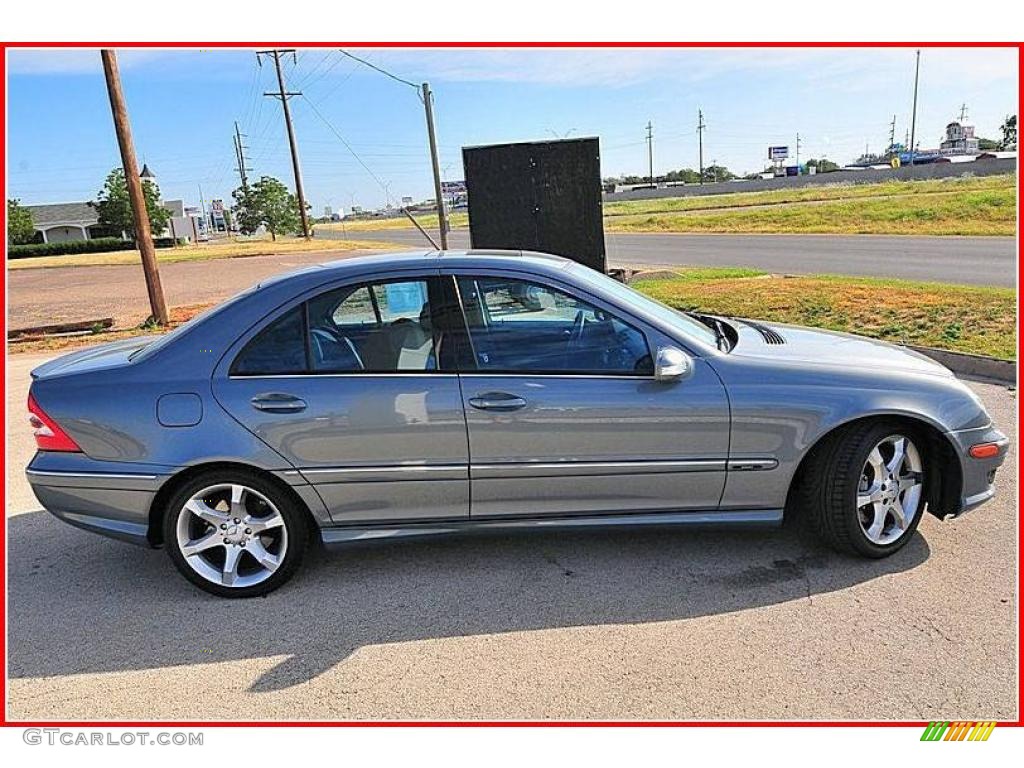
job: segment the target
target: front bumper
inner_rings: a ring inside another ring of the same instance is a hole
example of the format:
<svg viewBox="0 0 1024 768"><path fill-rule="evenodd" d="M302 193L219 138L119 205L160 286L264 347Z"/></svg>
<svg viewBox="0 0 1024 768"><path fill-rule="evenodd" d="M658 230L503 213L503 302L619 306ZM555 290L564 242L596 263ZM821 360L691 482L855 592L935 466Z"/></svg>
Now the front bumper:
<svg viewBox="0 0 1024 768"><path fill-rule="evenodd" d="M995 495L995 477L997 469L1004 463L1009 447L1009 439L997 429L990 425L986 427L947 433L956 445L962 469L961 497L956 510L946 517L956 518L982 505ZM980 459L972 457L969 453L971 446L982 443L995 443L999 448L998 453L992 457Z"/></svg>

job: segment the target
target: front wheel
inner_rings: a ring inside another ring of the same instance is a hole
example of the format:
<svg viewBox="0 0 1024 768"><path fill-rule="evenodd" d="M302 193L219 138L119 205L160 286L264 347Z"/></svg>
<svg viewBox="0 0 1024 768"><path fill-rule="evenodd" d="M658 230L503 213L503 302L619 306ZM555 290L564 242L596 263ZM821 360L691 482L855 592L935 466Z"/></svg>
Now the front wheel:
<svg viewBox="0 0 1024 768"><path fill-rule="evenodd" d="M835 549L872 558L889 556L904 546L918 526L924 508L925 468L923 442L917 434L900 423L869 422L848 428L828 439L818 450L807 466L808 477L804 478L804 508L817 532Z"/></svg>
<svg viewBox="0 0 1024 768"><path fill-rule="evenodd" d="M196 477L179 489L170 500L164 522L164 541L173 563L187 579L207 592L224 597L249 597L265 595L285 583L300 565L310 535L305 515L290 498L271 482L256 474L240 471L214 471Z"/></svg>

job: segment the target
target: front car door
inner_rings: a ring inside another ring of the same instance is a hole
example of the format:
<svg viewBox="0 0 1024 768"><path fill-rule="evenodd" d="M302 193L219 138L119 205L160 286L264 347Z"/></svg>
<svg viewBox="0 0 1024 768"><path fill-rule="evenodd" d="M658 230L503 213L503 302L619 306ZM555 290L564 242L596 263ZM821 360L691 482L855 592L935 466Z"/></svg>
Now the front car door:
<svg viewBox="0 0 1024 768"><path fill-rule="evenodd" d="M729 434L729 410L725 390L714 371L701 358L694 358L692 374L674 383L654 380L652 358L659 346L677 343L598 298L550 278L511 272L449 268L465 317L460 370L469 437L472 517L560 515L717 509L725 482Z"/></svg>
<svg viewBox="0 0 1024 768"><path fill-rule="evenodd" d="M441 337L433 322L431 302L439 293L437 275L403 274L349 282L317 291L268 317L259 328L240 339L218 367L213 383L215 398L243 425L287 459L319 493L335 523L393 522L469 517L467 436L458 378L438 353Z"/></svg>

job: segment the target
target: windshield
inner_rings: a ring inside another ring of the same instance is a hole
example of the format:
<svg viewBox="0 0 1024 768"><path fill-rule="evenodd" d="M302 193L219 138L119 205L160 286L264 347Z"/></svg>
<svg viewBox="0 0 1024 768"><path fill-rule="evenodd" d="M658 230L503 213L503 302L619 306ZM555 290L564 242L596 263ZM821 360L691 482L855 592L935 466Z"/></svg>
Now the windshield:
<svg viewBox="0 0 1024 768"><path fill-rule="evenodd" d="M573 272L584 284L588 283L625 303L639 308L648 314L679 330L689 337L694 338L712 347L718 348L717 335L713 330L703 323L650 298L624 284L593 269L577 265L573 267Z"/></svg>

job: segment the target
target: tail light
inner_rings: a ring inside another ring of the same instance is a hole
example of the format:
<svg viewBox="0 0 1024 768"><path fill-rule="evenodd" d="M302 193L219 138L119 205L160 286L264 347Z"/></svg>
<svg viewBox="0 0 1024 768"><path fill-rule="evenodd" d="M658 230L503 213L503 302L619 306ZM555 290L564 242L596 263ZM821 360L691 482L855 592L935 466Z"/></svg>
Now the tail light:
<svg viewBox="0 0 1024 768"><path fill-rule="evenodd" d="M29 422L32 427L38 449L44 451L81 452L81 448L77 444L54 420L45 413L30 392L28 400Z"/></svg>

